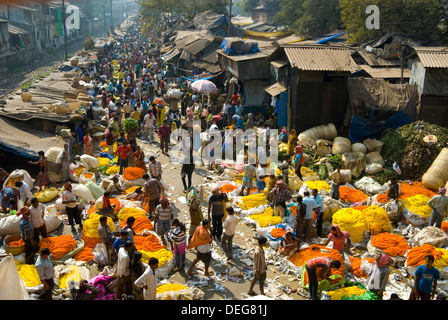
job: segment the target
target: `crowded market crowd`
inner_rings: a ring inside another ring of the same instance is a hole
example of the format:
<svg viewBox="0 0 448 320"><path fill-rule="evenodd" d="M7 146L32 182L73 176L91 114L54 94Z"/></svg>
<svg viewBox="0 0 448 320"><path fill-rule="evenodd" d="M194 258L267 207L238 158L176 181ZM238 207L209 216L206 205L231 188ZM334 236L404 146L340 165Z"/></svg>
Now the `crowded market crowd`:
<svg viewBox="0 0 448 320"><path fill-rule="evenodd" d="M327 298L331 297L331 287L341 279L334 276L343 272L346 255L352 256L357 248L351 241L351 234L335 223L324 233L324 202L319 188L310 188L301 195L290 190L291 174L303 180L304 151L298 143L296 131L277 127L277 105L271 105L265 114L245 112L244 101L239 91L225 92L226 99L221 104L211 95L193 91L192 82L181 76L176 67L167 66L160 57L160 47L155 39L149 40L137 32L131 32L104 47L103 57L88 71L94 85L86 92L92 99L83 119L78 126L71 124L70 133L62 136L66 142L60 156L62 167L62 184L54 183L49 175L48 161L44 152L39 152L39 160L28 164L38 166L37 187L39 192L51 187L59 188L73 237L86 233L86 218L79 205L80 196L70 181L73 171L72 164L81 164L83 159L103 157L116 160L116 171L103 183L101 196L88 203L84 210L97 215L97 232L99 240L106 248L103 266L113 267L116 280L115 294L105 294L92 280L84 279L71 288L71 299L88 300L102 298L155 300L158 281L156 270L161 266L161 260L154 256L148 257L137 248L141 246L140 237L148 237L147 229L137 230L135 225L141 221L140 216L120 217L121 201L139 203L138 208L145 211L144 218L160 239L156 246L167 248L174 258L173 268L168 272L175 273L185 268L187 250L196 250L196 257L186 270L186 276L192 277L199 262L204 264L204 276L211 276L212 243L218 243L229 262L233 259L234 237L241 220L238 216L240 210L229 200L231 191L222 189L229 184L213 184L205 206L200 196L191 196L192 191L199 192L192 183L192 176L198 163L193 161L194 155L207 148L208 139L200 139L199 147L192 142L186 144L181 164L181 179L189 207L188 222L176 217L163 179L164 171L158 157L145 155L145 145L160 146L160 156L168 160L173 147L181 138L173 134L182 128L192 139L196 129L203 138L204 133L219 132L223 138L226 129L256 129L264 133L268 142L273 130L279 130L278 142L287 145L285 158L272 170L270 152L252 154L247 146L243 149L243 163L239 168L241 182L237 197L265 197L263 215L278 218L268 225L281 225L285 217L293 216L292 228L278 227L270 231L269 236L258 235L253 250L253 270L248 295L256 295L254 288L259 282L259 293L264 295L267 270L266 247L276 231L281 233L275 252L289 260L298 255L304 245L313 252L324 252L318 255L307 252L309 259L301 259L301 265L308 275L302 282L313 300L321 299L320 281L328 279ZM25 246L26 264L34 265L45 288L38 299L52 299L54 286L54 266L51 261L52 250L42 246L42 240L49 237L44 220L45 207L31 191L35 187L18 180L14 185L3 188L1 206L4 213L20 216L20 233ZM425 263L418 266L408 299L443 299L443 294L437 291L438 269L433 266L438 255L428 253L424 258ZM384 251L370 258L366 292L376 299L382 298L395 261ZM430 200L434 212L429 223L439 228L447 209L446 189L440 188L439 193ZM92 122L95 118L94 110L99 108L105 111L102 120L107 122L104 139L99 142L92 136ZM340 199L341 165L331 175L331 195L334 200ZM143 183L128 190L122 183L123 177L137 171ZM388 191L388 200L395 200L401 194L396 180L392 179ZM211 161L198 164L214 173L220 163ZM170 90L180 92L175 103L166 98ZM8 178L8 173L2 170L2 185ZM291 214L291 203L295 204L295 216ZM391 295L390 299L399 299L397 295ZM127 129L134 123L134 131ZM111 228L119 223L119 228Z"/></svg>

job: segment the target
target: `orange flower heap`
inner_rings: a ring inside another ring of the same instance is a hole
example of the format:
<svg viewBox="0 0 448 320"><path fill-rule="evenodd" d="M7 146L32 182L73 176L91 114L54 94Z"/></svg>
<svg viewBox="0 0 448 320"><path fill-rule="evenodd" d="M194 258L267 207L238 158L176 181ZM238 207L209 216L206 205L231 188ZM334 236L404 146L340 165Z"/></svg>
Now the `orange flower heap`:
<svg viewBox="0 0 448 320"><path fill-rule="evenodd" d="M271 235L273 238L277 238L278 239L284 236L285 232L283 228L273 228L271 231Z"/></svg>
<svg viewBox="0 0 448 320"><path fill-rule="evenodd" d="M352 188L346 186L342 186L339 188L340 196L340 200L351 203L355 203L364 201L369 197L360 190Z"/></svg>
<svg viewBox="0 0 448 320"><path fill-rule="evenodd" d="M351 263L351 267L350 272L354 275L359 278L367 278L368 275L361 269L361 266L362 260L366 260L371 264L373 264L375 260L374 258L364 258L360 259L355 257L350 256Z"/></svg>
<svg viewBox="0 0 448 320"><path fill-rule="evenodd" d="M336 260L340 261L342 266L344 265L344 260L338 250L330 249L326 247L316 245L312 245L305 249L301 250L297 252L289 259L293 264L297 266L301 266L307 261L316 257L325 256L329 256L332 260ZM344 278L344 268L342 267L338 269L331 269L331 275L339 275ZM308 285L308 277L306 274L303 285ZM318 282L319 281L323 280L318 278ZM337 283L339 280L336 280Z"/></svg>
<svg viewBox="0 0 448 320"><path fill-rule="evenodd" d="M436 250L436 248L429 244L420 245L422 246L411 248L407 254L407 257L406 266L417 267L423 264L425 264L425 258L428 254L434 256L435 261L440 258L443 254L441 251Z"/></svg>
<svg viewBox="0 0 448 320"><path fill-rule="evenodd" d="M226 184L220 187L220 191L225 193L229 193L233 191L238 188L235 185L231 184Z"/></svg>
<svg viewBox="0 0 448 320"><path fill-rule="evenodd" d="M394 257L399 256L403 256L407 250L411 249L409 245L403 236L386 232L380 233L372 236L371 241L372 245L377 248L382 250L389 255Z"/></svg>
<svg viewBox="0 0 448 320"><path fill-rule="evenodd" d="M123 173L123 180L131 180L142 179L143 175L147 172L144 169L136 167L126 167Z"/></svg>
<svg viewBox="0 0 448 320"><path fill-rule="evenodd" d="M41 240L39 244L40 249L47 248L49 249L53 259L57 260L61 258L72 251L76 248L76 242L71 235L63 235L55 237L48 237Z"/></svg>
<svg viewBox="0 0 448 320"><path fill-rule="evenodd" d="M437 194L436 193L436 192L426 188L422 185L422 182L416 181L412 181L411 183L405 182L400 182L401 186L401 192L399 198L399 200L404 200L410 197L412 197L416 195L422 195L426 196L430 198ZM387 202L387 196L388 192L385 193L387 194L379 194L377 197L377 201L381 203L383 203Z"/></svg>

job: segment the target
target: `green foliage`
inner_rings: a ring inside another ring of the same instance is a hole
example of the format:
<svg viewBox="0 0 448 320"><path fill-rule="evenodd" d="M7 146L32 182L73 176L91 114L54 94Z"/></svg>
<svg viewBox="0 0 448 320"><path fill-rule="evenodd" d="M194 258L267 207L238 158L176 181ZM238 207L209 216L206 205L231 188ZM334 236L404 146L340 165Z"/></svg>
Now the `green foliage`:
<svg viewBox="0 0 448 320"><path fill-rule="evenodd" d="M145 34L151 30L158 29L161 25L170 23L173 17L180 15L187 20L192 21L195 17L198 14L209 10L219 14L224 14L228 12L228 0L184 0L180 1L176 0L138 0L140 7L139 11L140 19L140 23L142 26L142 30Z"/></svg>
<svg viewBox="0 0 448 320"><path fill-rule="evenodd" d="M302 36L309 37L324 34L340 28L341 27L339 3L339 0L328 0L324 1L318 0L283 0L281 3L280 9L275 18L275 23L279 25L283 25L288 29Z"/></svg>
<svg viewBox="0 0 448 320"><path fill-rule="evenodd" d="M397 162L402 172L401 178L414 180L415 179L419 180L429 168L442 149L448 146L448 129L422 121L418 121L413 123L403 126L394 130L388 130L384 132L381 140L384 144L383 148L381 153L385 161L387 166L391 167L393 162ZM437 142L431 145L424 142L424 138L429 135L433 135L437 137Z"/></svg>
<svg viewBox="0 0 448 320"><path fill-rule="evenodd" d="M336 154L329 157L329 162L333 168L335 168L339 165L342 165L342 155L338 154Z"/></svg>
<svg viewBox="0 0 448 320"><path fill-rule="evenodd" d="M95 44L94 41L91 36L88 36L84 41L83 46L85 51L87 51L95 48Z"/></svg>
<svg viewBox="0 0 448 320"><path fill-rule="evenodd" d="M132 118L128 118L124 120L123 125L123 130L127 133L137 130L139 127L138 121Z"/></svg>
<svg viewBox="0 0 448 320"><path fill-rule="evenodd" d="M243 13L249 16L251 16L253 9L259 6L260 2L259 0L242 0L240 6L242 9ZM281 3L285 0L269 0L271 1L267 1L267 5L268 5L274 8L277 12L280 8Z"/></svg>
<svg viewBox="0 0 448 320"><path fill-rule="evenodd" d="M440 28L442 20L446 17L446 0L396 0L392 1L388 0L340 0L341 14L341 20L349 35L350 42L358 43L368 38L378 37L387 33L398 32L415 35L439 36L441 32ZM365 25L366 20L370 14L365 12L368 5L377 5L380 11L380 30L368 30Z"/></svg>

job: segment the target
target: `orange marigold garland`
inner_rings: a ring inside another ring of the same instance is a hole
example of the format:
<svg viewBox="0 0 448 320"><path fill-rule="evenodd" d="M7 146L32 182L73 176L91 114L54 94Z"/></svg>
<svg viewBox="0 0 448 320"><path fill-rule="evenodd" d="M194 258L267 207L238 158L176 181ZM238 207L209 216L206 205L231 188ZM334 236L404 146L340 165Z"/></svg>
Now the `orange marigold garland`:
<svg viewBox="0 0 448 320"><path fill-rule="evenodd" d="M93 261L94 256L93 251L97 244L102 242L101 238L88 238L83 235L82 239L84 242L84 247L82 250L75 254L73 258L77 261L84 261L87 263Z"/></svg>
<svg viewBox="0 0 448 320"><path fill-rule="evenodd" d="M355 276L359 278L367 278L367 274L361 269L361 266L362 260L367 260L370 264L374 263L375 259L373 258L364 258L360 259L352 256L350 256L351 263L351 267L350 272Z"/></svg>
<svg viewBox="0 0 448 320"><path fill-rule="evenodd" d="M411 249L411 248L403 236L386 232L380 233L372 236L371 241L372 245L377 248L380 249L389 255L394 257L399 256L403 256L407 250Z"/></svg>
<svg viewBox="0 0 448 320"><path fill-rule="evenodd" d="M417 267L420 265L425 264L425 257L430 254L434 256L435 261L441 257L443 253L441 251L437 251L432 245L426 244L424 244L418 247L411 248L407 254L407 257L406 266Z"/></svg>
<svg viewBox="0 0 448 320"><path fill-rule="evenodd" d="M25 244L24 240L21 238L20 240L12 241L8 244L8 246L13 247L17 247L24 246Z"/></svg>
<svg viewBox="0 0 448 320"><path fill-rule="evenodd" d="M142 179L143 175L147 172L143 169L138 167L128 167L124 169L123 176L122 175L123 180L131 180Z"/></svg>
<svg viewBox="0 0 448 320"><path fill-rule="evenodd" d="M442 230L446 233L448 233L448 222L446 221L442 221L441 230Z"/></svg>
<svg viewBox="0 0 448 320"><path fill-rule="evenodd" d="M344 260L338 250L333 249L329 249L326 247L315 245L311 245L310 247L301 250L297 252L289 259L294 265L298 266L302 266L307 261L313 258L323 256L329 256L332 260L336 260L340 261L342 266L344 265ZM339 275L344 278L344 268L342 267L338 269L331 268L331 275ZM302 285L306 286L308 283L308 275L306 274L304 278L304 282ZM340 280L333 280L331 282L337 282ZM323 280L318 278L318 282L319 281Z"/></svg>
<svg viewBox="0 0 448 320"><path fill-rule="evenodd" d="M437 194L436 193L436 192L426 188L422 185L422 182L416 181L412 181L411 183L405 182L400 182L401 186L401 192L399 198L399 200L404 200L410 197L417 195L422 195L426 196L430 198ZM387 196L388 192L385 193L387 194L379 194L377 197L377 201L381 203L383 203L387 202Z"/></svg>
<svg viewBox="0 0 448 320"><path fill-rule="evenodd" d="M144 230L148 230L152 231L153 229L153 225L151 221L148 217L138 216L136 218L135 216L135 221L133 227L132 226L133 229L136 233L140 233L144 231ZM126 225L127 224L126 220L120 224L120 228L123 229Z"/></svg>
<svg viewBox="0 0 448 320"><path fill-rule="evenodd" d="M284 236L285 232L286 231L282 228L273 228L270 233L270 234L273 238L277 238L278 239Z"/></svg>
<svg viewBox="0 0 448 320"><path fill-rule="evenodd" d="M237 190L237 186L236 186L232 184L226 184L220 187L220 191L228 194L229 193L235 190L236 188Z"/></svg>
<svg viewBox="0 0 448 320"><path fill-rule="evenodd" d="M166 247L162 244L157 236L153 234L151 234L147 236L135 236L134 238L135 248L136 246L137 250L152 251L157 251L165 248Z"/></svg>
<svg viewBox="0 0 448 320"><path fill-rule="evenodd" d="M367 199L369 197L360 190L348 187L349 186L342 186L339 188L340 196L340 200L343 201L351 203L356 203L361 202Z"/></svg>
<svg viewBox="0 0 448 320"><path fill-rule="evenodd" d="M63 235L55 237L48 237L41 240L39 244L40 249L47 248L49 249L53 259L58 260L75 249L77 245L76 240L75 241L71 235Z"/></svg>

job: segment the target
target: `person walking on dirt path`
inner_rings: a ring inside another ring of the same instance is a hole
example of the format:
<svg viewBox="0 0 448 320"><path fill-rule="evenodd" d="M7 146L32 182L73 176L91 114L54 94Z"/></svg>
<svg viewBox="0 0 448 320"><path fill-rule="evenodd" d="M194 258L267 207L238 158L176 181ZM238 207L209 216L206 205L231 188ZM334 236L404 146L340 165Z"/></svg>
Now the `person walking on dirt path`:
<svg viewBox="0 0 448 320"><path fill-rule="evenodd" d="M163 124L158 128L158 134L160 141L160 150L161 148L163 154L168 155L169 143L171 131L171 129L168 125L168 124L167 120L163 120Z"/></svg>
<svg viewBox="0 0 448 320"><path fill-rule="evenodd" d="M210 229L210 220L206 219L202 221L202 225L197 228L190 242L187 247L187 250L192 248L196 248L197 252L197 256L193 261L186 273L190 278L193 274L193 269L200 260L204 263L204 276L208 276L213 275L209 272L209 268L211 261L212 257L211 252L211 244L212 240L209 229Z"/></svg>
<svg viewBox="0 0 448 320"><path fill-rule="evenodd" d="M253 289L257 281L259 282L259 289L261 295L265 295L264 290L264 284L266 280L267 272L267 266L266 261L265 252L263 248L267 242L267 238L262 236L258 237L258 243L255 249L253 260L253 270L254 276L250 285L248 294L254 297L255 293Z"/></svg>
<svg viewBox="0 0 448 320"><path fill-rule="evenodd" d="M162 197L160 200L160 204L156 207L155 212L154 225L156 226L156 230L158 234L161 238L165 246L167 245L168 234L171 228L171 223L174 219L173 208L166 197Z"/></svg>
<svg viewBox="0 0 448 320"><path fill-rule="evenodd" d="M227 194L220 191L219 185L212 186L212 193L208 201L208 213L207 218L212 221L212 238L220 241L221 239L223 229L222 224L222 220L225 214L225 205L229 200Z"/></svg>
<svg viewBox="0 0 448 320"><path fill-rule="evenodd" d="M234 213L234 207L227 207L226 209L227 213L227 217L224 221L223 217L223 232L221 245L226 255L228 260L233 259L233 240L235 233L236 227L239 221L238 217Z"/></svg>
<svg viewBox="0 0 448 320"><path fill-rule="evenodd" d="M143 174L143 178L145 181L144 188L144 192L142 198L142 204L143 208L148 203L148 214L151 219L153 218L154 210L159 204L161 193L162 195L163 188L158 180L154 178L150 178L148 174Z"/></svg>

